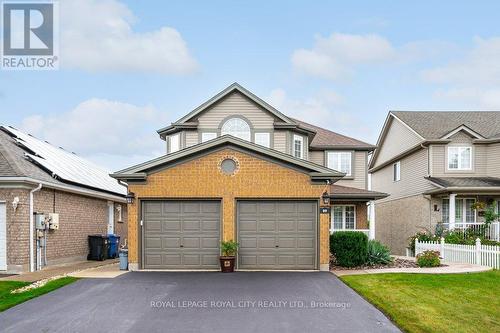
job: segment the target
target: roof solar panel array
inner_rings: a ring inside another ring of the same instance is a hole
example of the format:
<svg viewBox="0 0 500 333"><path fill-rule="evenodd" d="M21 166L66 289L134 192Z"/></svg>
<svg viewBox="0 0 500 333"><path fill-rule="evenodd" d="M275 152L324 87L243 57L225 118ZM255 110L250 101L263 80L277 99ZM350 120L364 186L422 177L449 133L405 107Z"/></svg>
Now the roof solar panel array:
<svg viewBox="0 0 500 333"><path fill-rule="evenodd" d="M42 141L9 126L2 127L13 135L17 142L33 153L25 152L30 159L39 164L61 180L78 184L123 195L126 194L126 188L118 183L117 181L109 176L109 171L61 148L57 148L46 142Z"/></svg>

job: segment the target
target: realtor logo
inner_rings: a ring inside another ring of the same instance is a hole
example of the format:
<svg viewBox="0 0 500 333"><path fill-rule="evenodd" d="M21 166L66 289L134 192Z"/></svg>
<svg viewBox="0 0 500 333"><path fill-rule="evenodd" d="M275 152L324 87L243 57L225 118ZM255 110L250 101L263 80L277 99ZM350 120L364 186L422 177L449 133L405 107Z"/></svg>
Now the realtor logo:
<svg viewBox="0 0 500 333"><path fill-rule="evenodd" d="M19 2L7 1L2 3L2 52L1 67L5 70L49 70L58 69L58 3L54 2Z"/></svg>

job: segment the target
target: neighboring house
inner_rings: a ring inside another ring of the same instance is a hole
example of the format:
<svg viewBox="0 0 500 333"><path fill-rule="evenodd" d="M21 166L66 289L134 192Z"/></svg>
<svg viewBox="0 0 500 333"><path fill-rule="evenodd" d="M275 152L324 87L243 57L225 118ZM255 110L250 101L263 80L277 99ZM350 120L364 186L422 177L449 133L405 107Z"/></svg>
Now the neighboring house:
<svg viewBox="0 0 500 333"><path fill-rule="evenodd" d="M375 146L288 117L239 85L233 84L176 122L158 131L161 138L166 141L167 155L117 172L111 176L128 183L130 199L135 199L129 206L129 260L131 269L218 269L219 241L235 239L240 243L237 269L328 269L330 230L360 230L368 233L367 202L386 195L367 190L367 155ZM331 219L328 209L320 214L322 206L332 207Z"/></svg>
<svg viewBox="0 0 500 333"><path fill-rule="evenodd" d="M376 201L375 208L377 225L376 238L389 245L395 254L404 254L410 236L416 232L426 230L434 233L439 222L446 229L463 229L480 225L484 220L471 206L479 201L497 205L500 198L500 112L409 112L393 111L388 114L369 167L372 189L389 193L389 197Z"/></svg>
<svg viewBox="0 0 500 333"><path fill-rule="evenodd" d="M12 127L2 126L0 130L0 271L17 272L32 271L50 265L86 259L88 248L87 235L114 233L124 238L127 234L127 224L126 187L119 184L103 169L71 153L39 140ZM46 230L41 229L42 214L50 229Z"/></svg>

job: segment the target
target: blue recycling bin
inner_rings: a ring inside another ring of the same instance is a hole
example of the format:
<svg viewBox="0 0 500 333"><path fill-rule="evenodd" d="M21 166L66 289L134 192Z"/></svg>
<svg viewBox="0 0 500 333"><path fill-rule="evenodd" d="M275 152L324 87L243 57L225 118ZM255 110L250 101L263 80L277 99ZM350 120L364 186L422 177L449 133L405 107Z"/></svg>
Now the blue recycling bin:
<svg viewBox="0 0 500 333"><path fill-rule="evenodd" d="M108 234L108 239L109 243L108 248L108 258L117 258L118 256L118 249L120 240L120 236L113 234Z"/></svg>

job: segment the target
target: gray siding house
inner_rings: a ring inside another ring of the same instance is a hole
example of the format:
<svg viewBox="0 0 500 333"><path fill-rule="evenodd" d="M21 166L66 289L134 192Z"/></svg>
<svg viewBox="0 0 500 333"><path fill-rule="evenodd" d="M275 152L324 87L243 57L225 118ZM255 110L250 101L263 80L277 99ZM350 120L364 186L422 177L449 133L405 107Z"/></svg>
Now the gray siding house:
<svg viewBox="0 0 500 333"><path fill-rule="evenodd" d="M369 164L369 172L371 176L371 189L391 194L387 197L376 201L374 210L377 223L376 238L389 245L395 254L404 254L408 242L408 238L417 232L425 230L435 232L437 226L447 229L462 229L473 228L482 224L485 219L473 208L474 202L483 202L498 207L500 198L500 112L425 112L391 111L388 115L378 140L377 147ZM494 225L496 229L488 231L498 233L498 226Z"/></svg>

